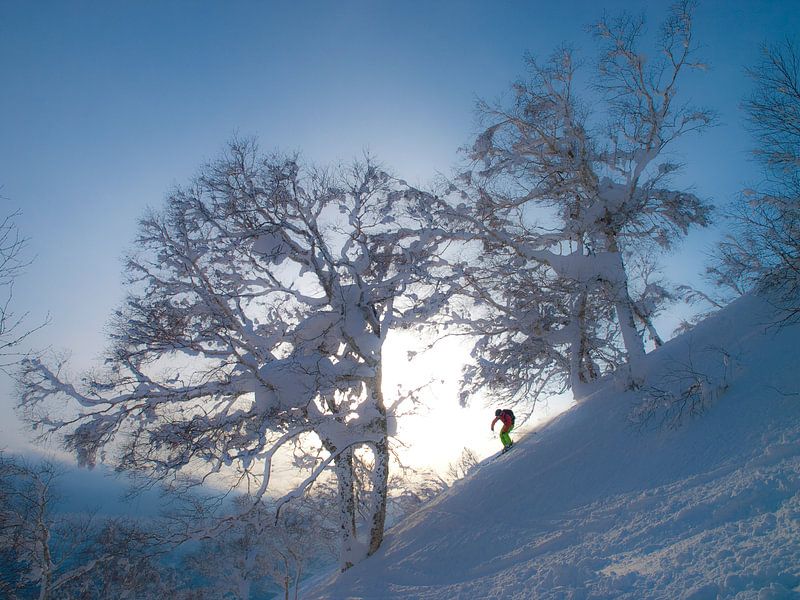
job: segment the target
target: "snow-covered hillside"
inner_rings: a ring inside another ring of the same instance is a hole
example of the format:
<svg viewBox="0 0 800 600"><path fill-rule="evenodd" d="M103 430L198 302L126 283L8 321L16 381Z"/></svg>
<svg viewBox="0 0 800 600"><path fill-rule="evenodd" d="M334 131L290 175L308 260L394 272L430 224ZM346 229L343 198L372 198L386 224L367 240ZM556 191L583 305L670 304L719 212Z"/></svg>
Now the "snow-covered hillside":
<svg viewBox="0 0 800 600"><path fill-rule="evenodd" d="M351 598L382 600L395 599L629 598L633 599L800 598L800 325L779 329L767 327L775 318L763 301L745 297L647 357L648 377L642 392L621 392L608 380L596 393L516 445L508 455L482 463L469 477L389 531L381 551L363 563L306 591L303 597L340 600ZM676 429L654 426L662 411L643 427L632 426L630 418L642 394L687 386L689 370L705 375L702 390L711 401L702 415L688 418Z"/></svg>

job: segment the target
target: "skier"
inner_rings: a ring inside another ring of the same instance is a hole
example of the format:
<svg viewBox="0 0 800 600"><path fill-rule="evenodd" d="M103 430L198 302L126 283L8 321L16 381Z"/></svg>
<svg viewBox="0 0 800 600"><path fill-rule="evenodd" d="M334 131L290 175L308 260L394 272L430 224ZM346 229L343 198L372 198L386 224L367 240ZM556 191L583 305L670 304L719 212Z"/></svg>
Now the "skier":
<svg viewBox="0 0 800 600"><path fill-rule="evenodd" d="M514 426L515 418L513 412L509 409L497 409L495 412L495 418L492 422L491 427L492 432L498 419L503 425L500 432L500 439L503 445L503 449L502 452L505 452L512 447L513 443L509 435Z"/></svg>

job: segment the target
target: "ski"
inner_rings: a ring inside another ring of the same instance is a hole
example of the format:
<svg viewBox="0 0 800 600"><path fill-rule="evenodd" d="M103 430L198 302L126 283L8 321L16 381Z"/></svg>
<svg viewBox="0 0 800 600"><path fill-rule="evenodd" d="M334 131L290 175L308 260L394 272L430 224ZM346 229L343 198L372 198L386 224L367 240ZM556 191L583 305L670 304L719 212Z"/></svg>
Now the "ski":
<svg viewBox="0 0 800 600"><path fill-rule="evenodd" d="M497 454L494 456L492 460L495 460L503 456L513 449L514 445L512 443L512 445L502 450Z"/></svg>

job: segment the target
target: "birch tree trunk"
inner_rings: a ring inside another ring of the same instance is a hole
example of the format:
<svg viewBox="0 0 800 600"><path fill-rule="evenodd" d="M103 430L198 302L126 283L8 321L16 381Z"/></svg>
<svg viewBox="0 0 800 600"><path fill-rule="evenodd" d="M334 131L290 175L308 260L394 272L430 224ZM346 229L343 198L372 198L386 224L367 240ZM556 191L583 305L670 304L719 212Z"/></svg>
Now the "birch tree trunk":
<svg viewBox="0 0 800 600"><path fill-rule="evenodd" d="M370 530L369 544L367 555L372 555L378 550L383 540L386 516L388 488L389 466L388 432L386 411L381 386L381 370L379 365L372 392L375 400L374 404L379 414L373 425L379 435L379 440L372 445L374 456L374 463L372 476L373 494L372 519Z"/></svg>
<svg viewBox="0 0 800 600"><path fill-rule="evenodd" d="M614 271L609 282L614 306L627 356L630 376L632 385L636 386L643 376L643 364L645 356L644 342L635 324L633 303L627 285L627 276L622 256L615 236L608 236L609 242L609 250L615 257Z"/></svg>
<svg viewBox="0 0 800 600"><path fill-rule="evenodd" d="M587 377L588 373L584 363L588 360L588 347L586 329L587 292L583 290L574 297L571 318L572 338L570 345L570 386L575 397L583 396L584 384L588 382Z"/></svg>
<svg viewBox="0 0 800 600"><path fill-rule="evenodd" d="M340 520L341 550L340 559L342 571L349 569L360 559L358 548L358 542L356 528L356 517L355 484L353 466L353 448L347 448L341 452L335 461L335 471L337 479L338 492L340 501Z"/></svg>
<svg viewBox="0 0 800 600"><path fill-rule="evenodd" d="M35 484L37 488L36 492L38 496L37 526L40 537L40 542L42 546L41 565L42 573L40 581L40 587L39 600L49 600L51 597L52 588L53 568L52 559L50 549L50 528L46 519L46 511L50 492L49 487L49 483L41 481L37 479Z"/></svg>

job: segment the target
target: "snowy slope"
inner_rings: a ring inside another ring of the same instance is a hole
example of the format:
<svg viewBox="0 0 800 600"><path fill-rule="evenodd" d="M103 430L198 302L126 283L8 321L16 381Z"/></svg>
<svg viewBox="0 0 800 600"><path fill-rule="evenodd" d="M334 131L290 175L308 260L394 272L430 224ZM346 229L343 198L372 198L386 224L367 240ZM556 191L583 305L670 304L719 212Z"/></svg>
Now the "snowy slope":
<svg viewBox="0 0 800 600"><path fill-rule="evenodd" d="M619 392L613 381L605 382L597 392L528 438L519 440L513 452L492 462L484 462L475 472L390 531L380 552L365 562L305 592L304 597L332 599L359 598L380 600L397 599L628 598L633 599L800 598L800 325L777 330L765 326L774 318L765 302L745 297L649 356L647 386L667 387L689 365L712 376L712 390L727 386L700 417L690 418L678 429L633 427L628 419L641 392Z"/></svg>

